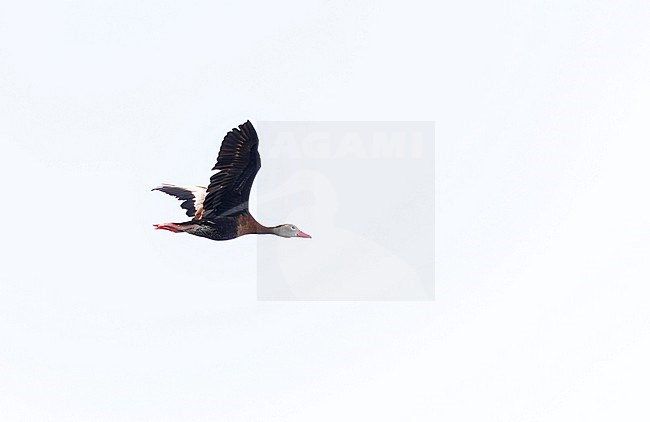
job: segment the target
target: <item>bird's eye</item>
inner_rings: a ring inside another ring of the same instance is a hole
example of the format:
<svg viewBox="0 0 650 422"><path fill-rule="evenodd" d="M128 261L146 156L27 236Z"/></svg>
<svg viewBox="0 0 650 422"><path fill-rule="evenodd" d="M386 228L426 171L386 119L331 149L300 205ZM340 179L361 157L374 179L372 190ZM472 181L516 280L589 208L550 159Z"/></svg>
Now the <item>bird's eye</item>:
<svg viewBox="0 0 650 422"><path fill-rule="evenodd" d="M290 229L292 230L296 230L296 227L295 226L291 226Z"/></svg>

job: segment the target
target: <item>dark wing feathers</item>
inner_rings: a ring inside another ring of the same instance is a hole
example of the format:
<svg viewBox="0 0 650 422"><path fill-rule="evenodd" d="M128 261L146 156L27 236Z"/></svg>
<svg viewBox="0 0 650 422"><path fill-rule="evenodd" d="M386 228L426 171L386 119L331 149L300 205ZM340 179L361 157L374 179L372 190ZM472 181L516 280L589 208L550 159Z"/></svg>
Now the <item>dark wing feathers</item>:
<svg viewBox="0 0 650 422"><path fill-rule="evenodd" d="M157 190L167 194L173 196L182 201L181 207L186 210L186 215L190 217L194 217L197 211L197 209L202 203L206 188L199 186L179 186L168 184L164 184L151 190Z"/></svg>
<svg viewBox="0 0 650 422"><path fill-rule="evenodd" d="M249 121L232 130L224 137L214 170L220 170L211 177L204 203L203 219L211 219L247 212L250 191L255 177L261 166L261 161L258 149L258 136L252 124Z"/></svg>

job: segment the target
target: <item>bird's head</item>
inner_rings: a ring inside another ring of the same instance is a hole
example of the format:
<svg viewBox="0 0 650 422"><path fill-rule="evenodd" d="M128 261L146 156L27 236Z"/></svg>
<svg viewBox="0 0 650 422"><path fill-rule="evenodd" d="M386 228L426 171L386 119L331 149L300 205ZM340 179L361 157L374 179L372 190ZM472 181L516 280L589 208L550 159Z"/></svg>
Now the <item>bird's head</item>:
<svg viewBox="0 0 650 422"><path fill-rule="evenodd" d="M279 236L288 238L293 237L311 238L311 236L303 232L296 226L292 224L285 224L278 226L273 229L274 234Z"/></svg>

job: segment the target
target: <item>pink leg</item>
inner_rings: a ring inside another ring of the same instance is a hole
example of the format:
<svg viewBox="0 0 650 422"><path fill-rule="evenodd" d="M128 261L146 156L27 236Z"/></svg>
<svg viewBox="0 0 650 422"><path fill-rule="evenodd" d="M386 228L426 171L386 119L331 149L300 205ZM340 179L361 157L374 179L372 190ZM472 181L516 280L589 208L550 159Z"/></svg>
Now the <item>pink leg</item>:
<svg viewBox="0 0 650 422"><path fill-rule="evenodd" d="M175 233L179 233L183 231L177 224L173 223L163 223L159 224L154 224L154 226L157 230L161 229L163 230L167 230Z"/></svg>

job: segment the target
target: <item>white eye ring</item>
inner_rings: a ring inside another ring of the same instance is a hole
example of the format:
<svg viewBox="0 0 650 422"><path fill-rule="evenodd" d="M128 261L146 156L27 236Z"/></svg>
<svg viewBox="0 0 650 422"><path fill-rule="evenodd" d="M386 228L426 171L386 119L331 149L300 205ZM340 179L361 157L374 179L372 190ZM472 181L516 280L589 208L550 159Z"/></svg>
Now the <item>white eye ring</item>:
<svg viewBox="0 0 650 422"><path fill-rule="evenodd" d="M295 226L291 226L290 229L292 230L296 230L296 227Z"/></svg>

